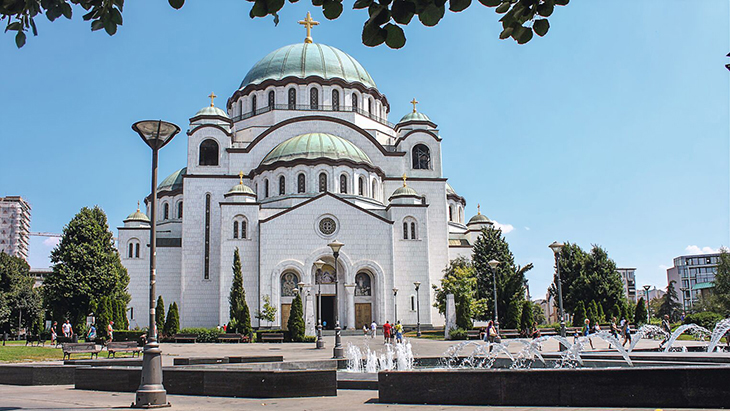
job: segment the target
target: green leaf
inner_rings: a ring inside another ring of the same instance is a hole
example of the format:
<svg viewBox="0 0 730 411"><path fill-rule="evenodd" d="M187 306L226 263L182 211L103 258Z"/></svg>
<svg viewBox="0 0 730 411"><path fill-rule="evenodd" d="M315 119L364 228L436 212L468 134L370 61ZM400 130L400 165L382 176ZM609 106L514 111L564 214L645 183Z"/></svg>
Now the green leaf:
<svg viewBox="0 0 730 411"><path fill-rule="evenodd" d="M285 2L284 0L266 0L266 6L268 14L272 14L278 12L283 6Z"/></svg>
<svg viewBox="0 0 730 411"><path fill-rule="evenodd" d="M495 12L501 14L505 13L510 10L511 4L510 2L509 2L504 2L495 9Z"/></svg>
<svg viewBox="0 0 730 411"><path fill-rule="evenodd" d="M450 10L454 12L460 12L464 10L470 6L472 0L449 0L449 5L450 3L449 10Z"/></svg>
<svg viewBox="0 0 730 411"><path fill-rule="evenodd" d="M63 16L67 18L67 19L71 19L72 17L72 10L71 5L65 2L62 2L60 6Z"/></svg>
<svg viewBox="0 0 730 411"><path fill-rule="evenodd" d="M267 9L265 2L265 0L257 0L259 1L255 1L253 6L249 13L251 18L258 17L263 17L267 15L268 14Z"/></svg>
<svg viewBox="0 0 730 411"><path fill-rule="evenodd" d="M91 24L91 29L92 31L96 31L101 29L104 28L104 23L100 20L94 20Z"/></svg>
<svg viewBox="0 0 730 411"><path fill-rule="evenodd" d="M543 37L548 32L549 28L549 23L547 19L539 19L534 22L533 27L534 30L536 35Z"/></svg>
<svg viewBox="0 0 730 411"><path fill-rule="evenodd" d="M560 6L564 6L568 4L569 2L569 0L555 0L555 4Z"/></svg>
<svg viewBox="0 0 730 411"><path fill-rule="evenodd" d="M323 6L323 12L324 16L328 19L333 20L339 17L343 11L343 7L341 2L333 0L329 1L326 1Z"/></svg>
<svg viewBox="0 0 730 411"><path fill-rule="evenodd" d="M104 28L108 35L112 36L116 33L117 29L117 25L112 21L110 20L105 23L104 24Z"/></svg>
<svg viewBox="0 0 730 411"><path fill-rule="evenodd" d="M324 4L325 0L312 0L312 4L315 6L322 6Z"/></svg>
<svg viewBox="0 0 730 411"><path fill-rule="evenodd" d="M521 36L517 40L518 44L524 44L528 42L532 39L533 35L533 30L529 27L524 27L524 30Z"/></svg>
<svg viewBox="0 0 730 411"><path fill-rule="evenodd" d="M21 23L16 21L16 22L11 23L6 27L5 32L10 31L8 30L19 31L23 28L22 27Z"/></svg>
<svg viewBox="0 0 730 411"><path fill-rule="evenodd" d="M370 17L366 24L372 24L380 26L390 21L391 16L388 8L383 6L376 3L372 3L368 10Z"/></svg>
<svg viewBox="0 0 730 411"><path fill-rule="evenodd" d="M32 29L34 36L37 36L38 34L38 33L35 22L34 23L34 18L31 17L29 20L30 20L30 25Z"/></svg>
<svg viewBox="0 0 730 411"><path fill-rule="evenodd" d="M373 2L373 0L358 0L354 3L353 8L354 9L363 9L369 7Z"/></svg>
<svg viewBox="0 0 730 411"><path fill-rule="evenodd" d="M16 35L15 40L17 48L22 48L25 44L26 40L26 36L24 32L22 31L18 31Z"/></svg>
<svg viewBox="0 0 730 411"><path fill-rule="evenodd" d="M439 21L443 18L445 11L445 7L443 6L439 7L433 4L429 4L419 15L419 19L423 25L430 27L437 25Z"/></svg>
<svg viewBox="0 0 730 411"><path fill-rule="evenodd" d="M506 39L510 37L513 31L513 28L511 27L507 27L500 33L499 38L502 39Z"/></svg>
<svg viewBox="0 0 730 411"><path fill-rule="evenodd" d="M387 32L386 43L387 46L393 49L398 49L403 47L406 42L406 38L404 32L400 26L389 23L384 26L384 28Z"/></svg>
<svg viewBox="0 0 730 411"><path fill-rule="evenodd" d="M553 13L554 9L554 0L547 0L537 6L537 12L540 16L547 17L548 17Z"/></svg>
<svg viewBox="0 0 730 411"><path fill-rule="evenodd" d="M396 0L391 7L391 12L393 20L398 23L405 25L409 24L415 13L416 8L415 4L409 1L401 0Z"/></svg>
<svg viewBox="0 0 730 411"><path fill-rule="evenodd" d="M168 0L168 1L170 5L171 6L176 9L179 9L183 7L185 0Z"/></svg>
<svg viewBox="0 0 730 411"><path fill-rule="evenodd" d="M379 26L375 24L371 24L366 22L363 28L362 35L362 41L364 45L372 47L382 44L386 40L387 36L387 31Z"/></svg>
<svg viewBox="0 0 730 411"><path fill-rule="evenodd" d="M482 5L489 7L495 7L501 4L502 2L502 0L479 0Z"/></svg>
<svg viewBox="0 0 730 411"><path fill-rule="evenodd" d="M113 8L111 10L111 21L118 25L122 25L123 21L121 13L117 9Z"/></svg>

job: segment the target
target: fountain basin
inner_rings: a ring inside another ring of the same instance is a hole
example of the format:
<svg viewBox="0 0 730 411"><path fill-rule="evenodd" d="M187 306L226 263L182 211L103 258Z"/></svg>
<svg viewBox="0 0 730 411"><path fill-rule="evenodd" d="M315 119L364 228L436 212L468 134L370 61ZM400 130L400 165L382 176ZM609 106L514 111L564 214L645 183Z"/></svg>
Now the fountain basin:
<svg viewBox="0 0 730 411"><path fill-rule="evenodd" d="M727 399L730 392L727 382L730 378L730 366L713 365L700 367L670 366L654 368L633 367L626 368L534 369L524 370L480 369L393 371L381 371L378 375L379 401L385 403L450 405L536 406L597 407L623 407L722 408L727 406Z"/></svg>

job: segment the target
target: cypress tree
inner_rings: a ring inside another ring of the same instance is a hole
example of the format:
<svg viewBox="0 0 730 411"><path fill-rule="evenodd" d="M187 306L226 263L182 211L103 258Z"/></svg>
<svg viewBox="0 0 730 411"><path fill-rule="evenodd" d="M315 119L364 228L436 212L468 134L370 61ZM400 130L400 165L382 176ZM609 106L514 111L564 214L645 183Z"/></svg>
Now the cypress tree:
<svg viewBox="0 0 730 411"><path fill-rule="evenodd" d="M155 322L157 329L158 334L162 334L164 330L166 316L165 318L165 310L163 297L160 295L156 301L155 314Z"/></svg>
<svg viewBox="0 0 730 411"><path fill-rule="evenodd" d="M573 327L581 327L584 325L584 321L586 317L586 310L583 301L579 301L574 311L573 315L573 319L572 323Z"/></svg>
<svg viewBox="0 0 730 411"><path fill-rule="evenodd" d="M634 324L645 324L647 321L647 312L645 300L642 296L637 303L634 313Z"/></svg>
<svg viewBox="0 0 730 411"><path fill-rule="evenodd" d="M509 300L508 310L505 316L500 315L504 319L504 323L500 326L503 328L517 329L520 325L520 321L522 308L522 305L525 300L523 299L524 297L515 296Z"/></svg>
<svg viewBox="0 0 730 411"><path fill-rule="evenodd" d="M591 302L587 304L586 311L586 318L589 319L591 324L594 324L596 316L595 301L591 301Z"/></svg>
<svg viewBox="0 0 730 411"><path fill-rule="evenodd" d="M598 312L598 319L599 323L602 322L606 321L606 318L604 310L602 304L597 304Z"/></svg>
<svg viewBox="0 0 730 411"><path fill-rule="evenodd" d="M164 330L165 334L171 336L179 332L179 326L180 322L178 308L176 302L173 302L170 306L168 312L166 321L164 326Z"/></svg>
<svg viewBox="0 0 730 411"><path fill-rule="evenodd" d="M251 330L250 312L245 297L245 290L243 286L241 261L238 248L234 250L233 271L233 279L229 299L229 313L231 329L230 331L246 335L250 334Z"/></svg>
<svg viewBox="0 0 730 411"><path fill-rule="evenodd" d="M98 303L97 306L96 320L97 338L103 341L109 340L108 339L107 327L110 321L113 321L113 316L112 305L110 301L109 297L102 297Z"/></svg>
<svg viewBox="0 0 730 411"><path fill-rule="evenodd" d="M533 307L532 309L533 304L529 301L524 301L522 307L521 319L520 323L521 329L529 333L533 324L534 320Z"/></svg>
<svg viewBox="0 0 730 411"><path fill-rule="evenodd" d="M303 315L303 306L301 297L298 292L293 301L287 325L289 331L293 342L300 342L304 341L305 331L305 325Z"/></svg>

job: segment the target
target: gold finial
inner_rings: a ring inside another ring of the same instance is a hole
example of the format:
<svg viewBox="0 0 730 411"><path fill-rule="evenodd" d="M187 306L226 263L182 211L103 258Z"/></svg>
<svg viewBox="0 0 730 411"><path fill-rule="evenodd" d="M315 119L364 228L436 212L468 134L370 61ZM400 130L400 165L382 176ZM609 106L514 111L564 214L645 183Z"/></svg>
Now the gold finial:
<svg viewBox="0 0 730 411"><path fill-rule="evenodd" d="M417 113L416 106L419 102L415 99L415 96L411 102L410 102L413 106L413 113Z"/></svg>
<svg viewBox="0 0 730 411"><path fill-rule="evenodd" d="M480 204L477 205L478 211L478 215L481 215L480 208Z"/></svg>
<svg viewBox="0 0 730 411"><path fill-rule="evenodd" d="M243 184L243 178L244 174L243 171L240 171L238 175L239 175L239 182L242 186Z"/></svg>
<svg viewBox="0 0 730 411"><path fill-rule="evenodd" d="M404 173L401 178L403 179L403 187L406 187L406 183L407 177L406 173Z"/></svg>
<svg viewBox="0 0 730 411"><path fill-rule="evenodd" d="M300 24L305 26L307 31L307 35L305 39L305 43L313 43L313 41L311 35L311 29L312 27L320 24L319 22L314 21L311 17L311 16L310 12L307 12L307 16L304 20L297 22Z"/></svg>
<svg viewBox="0 0 730 411"><path fill-rule="evenodd" d="M138 199L137 206L137 212L140 212L140 202Z"/></svg>
<svg viewBox="0 0 730 411"><path fill-rule="evenodd" d="M216 95L212 92L208 97L211 99L211 103L210 106L213 107L214 107L214 99L218 96Z"/></svg>

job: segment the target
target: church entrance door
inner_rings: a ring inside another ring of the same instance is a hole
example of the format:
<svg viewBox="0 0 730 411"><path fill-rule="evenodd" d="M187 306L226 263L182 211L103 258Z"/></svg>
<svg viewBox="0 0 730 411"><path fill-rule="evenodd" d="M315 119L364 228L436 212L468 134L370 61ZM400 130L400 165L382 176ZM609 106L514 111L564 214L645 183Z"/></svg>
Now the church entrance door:
<svg viewBox="0 0 730 411"><path fill-rule="evenodd" d="M335 327L334 313L335 307L335 297L322 295L321 297L322 305L321 310L321 314L323 329L333 330Z"/></svg>
<svg viewBox="0 0 730 411"><path fill-rule="evenodd" d="M372 321L372 316L371 303L355 303L355 325L356 329L362 329L366 325L369 327Z"/></svg>
<svg viewBox="0 0 730 411"><path fill-rule="evenodd" d="M281 318L282 322L281 327L284 330L288 330L288 322L290 315L291 308L291 304L282 304L281 307Z"/></svg>

